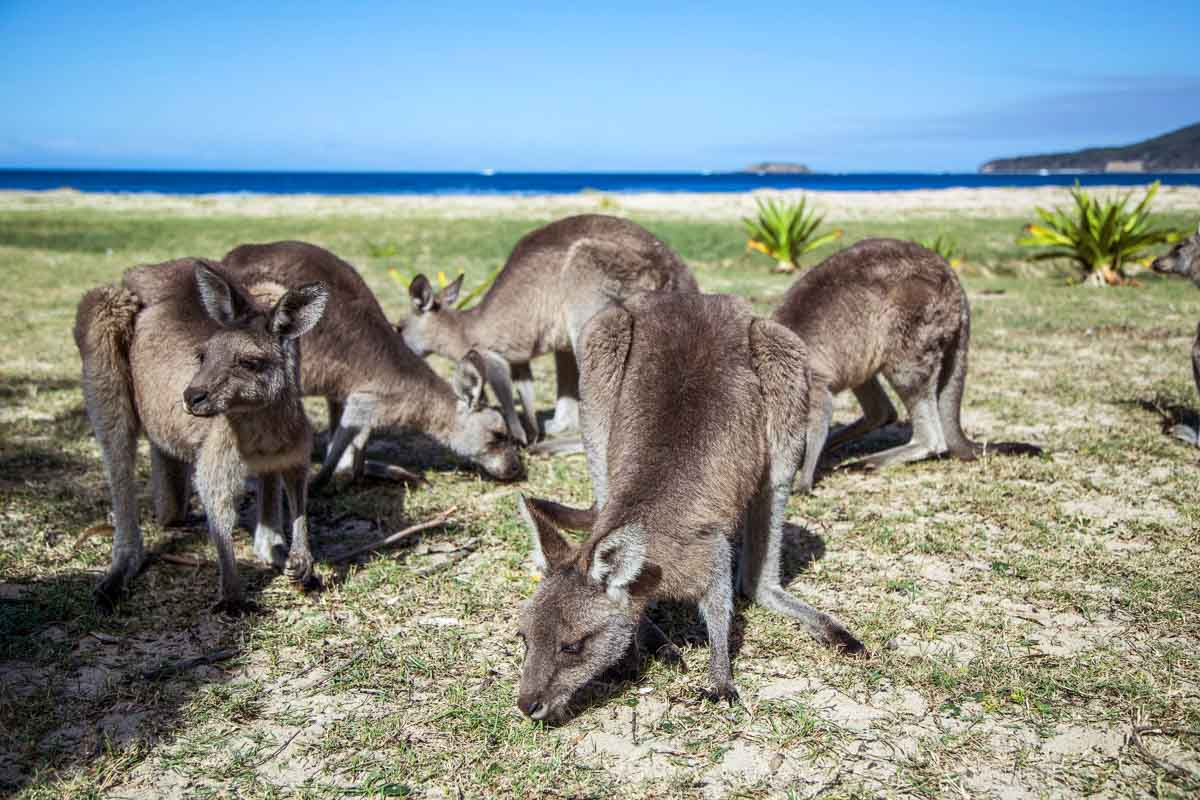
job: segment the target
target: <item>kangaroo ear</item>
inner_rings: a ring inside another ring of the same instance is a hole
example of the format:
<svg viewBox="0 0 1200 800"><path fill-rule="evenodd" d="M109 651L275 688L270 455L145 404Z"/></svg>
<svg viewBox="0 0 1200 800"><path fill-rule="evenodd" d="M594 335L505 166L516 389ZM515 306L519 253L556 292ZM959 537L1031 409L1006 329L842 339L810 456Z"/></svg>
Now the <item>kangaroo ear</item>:
<svg viewBox="0 0 1200 800"><path fill-rule="evenodd" d="M557 527L561 529L586 532L590 533L597 517L597 512L594 505L587 509L577 509L544 499L529 498L528 502Z"/></svg>
<svg viewBox="0 0 1200 800"><path fill-rule="evenodd" d="M409 291L411 302L416 313L426 313L432 309L435 302L435 294L428 278L423 274L418 274L410 284Z"/></svg>
<svg viewBox="0 0 1200 800"><path fill-rule="evenodd" d="M588 576L605 588L607 594L616 601L627 602L633 592L635 582L642 583L639 579L646 564L645 557L646 553L644 532L639 524L627 524L607 534L594 545L588 559Z"/></svg>
<svg viewBox="0 0 1200 800"><path fill-rule="evenodd" d="M536 567L543 574L568 564L574 556L574 548L561 533L550 518L539 507L546 502L520 495L518 499L518 505L531 536L531 556Z"/></svg>
<svg viewBox="0 0 1200 800"><path fill-rule="evenodd" d="M269 320L269 327L272 332L284 339L295 339L309 332L322 318L328 299L328 291L324 283L314 282L290 290L283 295L272 309Z"/></svg>
<svg viewBox="0 0 1200 800"><path fill-rule="evenodd" d="M442 290L439 295L439 299L441 307L451 307L458 299L465 276L463 272L456 279Z"/></svg>
<svg viewBox="0 0 1200 800"><path fill-rule="evenodd" d="M469 409L476 410L483 406L483 394L486 380L487 370L486 364L482 356L476 350L470 350L459 363L453 378L453 385L460 402Z"/></svg>
<svg viewBox="0 0 1200 800"><path fill-rule="evenodd" d="M245 299L227 280L214 270L199 262L194 269L194 274L203 307L208 316L223 327L230 325L250 311L250 307Z"/></svg>

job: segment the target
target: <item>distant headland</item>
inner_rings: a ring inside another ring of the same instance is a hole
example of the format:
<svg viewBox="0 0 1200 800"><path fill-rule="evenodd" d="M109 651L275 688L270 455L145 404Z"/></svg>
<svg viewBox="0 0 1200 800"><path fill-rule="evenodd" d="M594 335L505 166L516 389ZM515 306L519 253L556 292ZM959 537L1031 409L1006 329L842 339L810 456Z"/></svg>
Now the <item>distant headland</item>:
<svg viewBox="0 0 1200 800"><path fill-rule="evenodd" d="M1190 172L1200 171L1200 122L1157 137L1126 146L1091 148L1069 153L1025 156L992 160L979 167L980 173L1060 173L1064 172L1147 173Z"/></svg>
<svg viewBox="0 0 1200 800"><path fill-rule="evenodd" d="M806 165L792 162L760 162L748 166L739 171L742 173L778 175L810 174L812 170Z"/></svg>

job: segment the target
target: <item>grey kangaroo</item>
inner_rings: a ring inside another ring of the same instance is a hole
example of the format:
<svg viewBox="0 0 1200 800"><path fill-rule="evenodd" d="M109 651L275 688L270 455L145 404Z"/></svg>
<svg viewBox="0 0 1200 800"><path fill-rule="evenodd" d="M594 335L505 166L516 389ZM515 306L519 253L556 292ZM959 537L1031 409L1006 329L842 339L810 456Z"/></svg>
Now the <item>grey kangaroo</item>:
<svg viewBox="0 0 1200 800"><path fill-rule="evenodd" d="M513 436L526 444L526 425L535 440L539 434L529 360L551 351L555 356L557 395L554 417L546 426L546 433L557 434L578 426L578 367L573 348L584 321L612 301L644 290L700 291L687 265L665 244L634 222L611 216L590 214L563 218L527 234L516 245L502 270L477 307L462 311L454 309L463 281L462 276L437 293L424 275L416 276L410 287L413 312L401 327L406 343L421 356L433 353L457 360L472 348L485 356L488 364L488 381L502 407ZM514 387L523 407L524 427L515 412Z"/></svg>
<svg viewBox="0 0 1200 800"><path fill-rule="evenodd" d="M1176 274L1187 278L1200 288L1200 230L1195 234L1174 246L1170 251L1153 262L1152 269L1161 274ZM1200 431L1184 424L1178 424L1172 428L1172 433L1175 437L1191 444L1200 445ZM1192 348L1192 358L1193 374L1198 393L1200 393L1200 325L1198 325L1196 338Z"/></svg>
<svg viewBox="0 0 1200 800"><path fill-rule="evenodd" d="M142 565L144 554L139 528L134 470L138 433L143 430L150 441L155 512L160 524L175 524L185 517L193 479L206 514L209 533L218 555L221 587L217 610L237 614L244 602L231 539L245 478L259 476L258 519L254 542L255 555L283 570L296 582L308 585L313 579L306 515L306 487L312 432L301 403L299 338L314 327L324 311L328 292L317 282L286 292L268 312L260 309L211 264L192 258L126 270L121 287L100 287L87 292L78 307L74 335L81 356L84 402L100 446L111 494L115 527L111 567L94 591L99 610L110 612ZM288 495L291 533L290 552L284 539L280 484Z"/></svg>
<svg viewBox="0 0 1200 800"><path fill-rule="evenodd" d="M727 296L658 292L641 295L597 313L583 328L578 349L581 369L581 429L595 499L591 510L572 509L544 500L522 498L522 510L532 533L532 557L545 576L520 616L519 631L526 648L517 703L522 712L536 720L561 721L577 690L620 661L630 647L648 603L662 599L697 601L710 637L709 698L735 699L728 647L734 589L770 609L797 619L807 634L851 654L864 647L838 620L801 602L786 591L780 577L782 526L794 475L804 456L809 377L805 347L800 339L778 323L753 317L747 301ZM560 528L588 530L587 539L577 546L562 535ZM734 542L741 541L738 577L731 567Z"/></svg>
<svg viewBox="0 0 1200 800"><path fill-rule="evenodd" d="M859 438L896 420L896 411L879 380L881 375L893 386L911 416L913 431L911 441L860 460L861 466L878 467L948 454L969 461L983 453L983 446L966 438L961 426L960 410L966 376L971 312L961 282L943 258L916 243L887 239L867 239L833 255L804 273L790 288L772 318L797 334L807 346L813 375L805 460L797 489L810 491L826 437L831 447ZM861 418L828 438L834 395L851 388L864 411ZM998 443L990 446L998 452L1038 454L1041 448L1021 443Z"/></svg>
<svg viewBox="0 0 1200 800"><path fill-rule="evenodd" d="M306 394L325 396L329 409L330 442L314 487L321 487L336 475L357 478L368 472L386 477L388 468L365 460L366 444L373 430L383 429L423 432L458 456L470 460L495 479L510 480L519 476L522 469L518 446L509 438L506 425L500 414L484 405L485 361L476 353L465 353L456 371L453 387L434 372L426 362L411 351L387 319L375 296L354 268L327 250L298 241L238 246L223 258L223 266L255 294L270 298L288 287L319 280L330 288L330 311L306 340L302 383Z"/></svg>

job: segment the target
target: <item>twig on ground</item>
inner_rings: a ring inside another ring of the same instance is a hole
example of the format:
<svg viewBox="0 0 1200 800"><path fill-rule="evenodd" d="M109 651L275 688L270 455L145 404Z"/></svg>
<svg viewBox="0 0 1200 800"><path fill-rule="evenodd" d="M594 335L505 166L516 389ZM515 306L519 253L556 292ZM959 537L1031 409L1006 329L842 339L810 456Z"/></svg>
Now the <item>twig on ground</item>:
<svg viewBox="0 0 1200 800"><path fill-rule="evenodd" d="M309 691L322 687L336 677L357 663L365 657L366 653L360 652L348 659L342 664L319 681L311 686L307 687Z"/></svg>
<svg viewBox="0 0 1200 800"><path fill-rule="evenodd" d="M304 728L297 728L280 746L265 758L250 767L252 769L257 769L277 756L290 745L293 740L294 740Z"/></svg>
<svg viewBox="0 0 1200 800"><path fill-rule="evenodd" d="M77 536L74 543L74 549L78 549L91 537L102 534L111 535L115 529L110 523L99 523L88 527Z"/></svg>
<svg viewBox="0 0 1200 800"><path fill-rule="evenodd" d="M478 548L478 542L473 542L446 553L445 560L416 570L417 575L423 577L427 577L438 573L447 569L465 559Z"/></svg>
<svg viewBox="0 0 1200 800"><path fill-rule="evenodd" d="M1143 726L1134 724L1127 739L1127 745L1131 746L1152 766L1164 772L1176 780L1186 783L1200 785L1200 775L1190 770L1167 761L1151 753L1142 741L1140 734L1168 735L1162 729L1155 726ZM1191 731L1185 733L1197 733Z"/></svg>
<svg viewBox="0 0 1200 800"><path fill-rule="evenodd" d="M456 506L444 512L434 519L415 525L392 534L384 538L355 549L332 560L332 564L340 564L349 561L358 556L385 546L392 545L413 537L419 533L432 528L444 526L451 521L451 515L458 511Z"/></svg>
<svg viewBox="0 0 1200 800"><path fill-rule="evenodd" d="M164 664L155 669L142 671L141 676L144 680L151 681L158 680L193 669L198 666L209 665L236 657L240 652L235 649L227 649L212 652L204 655Z"/></svg>
<svg viewBox="0 0 1200 800"><path fill-rule="evenodd" d="M198 567L196 568L211 566L212 562L196 557L165 553L158 554L158 559L167 563L182 566Z"/></svg>

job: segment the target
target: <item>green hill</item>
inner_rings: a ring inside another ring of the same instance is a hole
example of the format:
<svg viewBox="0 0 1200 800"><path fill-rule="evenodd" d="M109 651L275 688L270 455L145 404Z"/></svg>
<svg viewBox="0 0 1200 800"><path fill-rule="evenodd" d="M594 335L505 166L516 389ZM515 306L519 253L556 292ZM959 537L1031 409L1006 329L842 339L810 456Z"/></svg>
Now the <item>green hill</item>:
<svg viewBox="0 0 1200 800"><path fill-rule="evenodd" d="M1045 171L1054 172L1155 172L1200 171L1200 122L1163 135L1127 146L1092 148L1069 153L1024 156L992 160L982 165L979 171L983 173L1024 173Z"/></svg>

